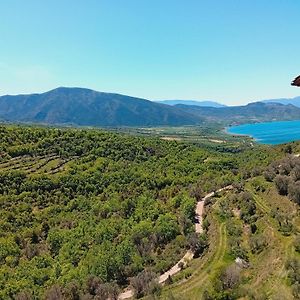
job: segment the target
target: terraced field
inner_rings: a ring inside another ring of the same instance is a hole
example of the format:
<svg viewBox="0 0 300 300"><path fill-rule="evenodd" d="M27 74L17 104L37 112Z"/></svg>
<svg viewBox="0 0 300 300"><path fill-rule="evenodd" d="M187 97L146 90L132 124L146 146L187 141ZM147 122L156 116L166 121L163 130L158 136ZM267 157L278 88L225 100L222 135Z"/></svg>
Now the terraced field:
<svg viewBox="0 0 300 300"><path fill-rule="evenodd" d="M24 172L27 174L55 174L64 171L67 163L77 158L75 157L69 159L63 158L58 155L51 154L44 156L33 156L25 155L12 158L7 161L0 163L0 171L7 171L16 170Z"/></svg>

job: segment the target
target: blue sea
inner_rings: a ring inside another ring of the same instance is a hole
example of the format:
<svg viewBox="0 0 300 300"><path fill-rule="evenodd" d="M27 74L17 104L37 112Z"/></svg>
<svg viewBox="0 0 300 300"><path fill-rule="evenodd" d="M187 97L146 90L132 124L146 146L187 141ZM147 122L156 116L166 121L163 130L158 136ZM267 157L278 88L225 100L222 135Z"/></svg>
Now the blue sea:
<svg viewBox="0 0 300 300"><path fill-rule="evenodd" d="M232 126L227 128L226 132L231 134L246 135L253 137L257 142L265 144L270 144L274 145L279 144L300 140L300 119L295 121L290 121L270 122L250 124L245 124L237 126Z"/></svg>

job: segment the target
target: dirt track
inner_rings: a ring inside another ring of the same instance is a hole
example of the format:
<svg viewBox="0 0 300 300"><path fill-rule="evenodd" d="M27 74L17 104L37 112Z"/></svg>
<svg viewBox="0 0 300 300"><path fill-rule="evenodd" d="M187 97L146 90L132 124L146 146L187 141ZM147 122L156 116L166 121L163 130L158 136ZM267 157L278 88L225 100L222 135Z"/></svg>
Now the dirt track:
<svg viewBox="0 0 300 300"><path fill-rule="evenodd" d="M222 191L227 190L233 189L233 185L229 185L227 186L219 189L213 192L209 193L205 196L199 201L197 203L195 211L196 216L195 219L195 232L197 233L201 233L203 232L203 228L202 226L203 222L204 205L206 200L218 193ZM181 269L178 265L182 262L185 267L187 263L192 260L194 255L192 251L188 250L181 260L178 261L174 266L164 273L158 277L158 283L163 284L165 283L169 276L173 276L179 272L181 271ZM134 291L132 288L128 287L125 291L120 294L118 298L119 300L123 300L131 298L134 296Z"/></svg>

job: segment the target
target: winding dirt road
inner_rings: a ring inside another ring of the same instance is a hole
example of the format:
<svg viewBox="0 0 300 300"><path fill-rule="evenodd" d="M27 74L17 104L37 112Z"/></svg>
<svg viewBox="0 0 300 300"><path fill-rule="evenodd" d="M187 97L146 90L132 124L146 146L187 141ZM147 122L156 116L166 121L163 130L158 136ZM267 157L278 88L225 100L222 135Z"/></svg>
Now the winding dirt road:
<svg viewBox="0 0 300 300"><path fill-rule="evenodd" d="M202 233L203 231L203 221L204 205L206 200L220 192L233 189L233 185L229 185L227 186L219 189L206 195L199 201L197 203L195 210L195 232L198 233ZM158 282L158 283L163 284L165 283L169 276L173 276L182 270L180 266L182 262L184 267L185 267L189 261L193 260L194 253L190 250L189 249L186 253L174 266L164 273L157 278ZM119 300L123 300L132 298L134 295L134 290L129 287L121 293L118 298Z"/></svg>

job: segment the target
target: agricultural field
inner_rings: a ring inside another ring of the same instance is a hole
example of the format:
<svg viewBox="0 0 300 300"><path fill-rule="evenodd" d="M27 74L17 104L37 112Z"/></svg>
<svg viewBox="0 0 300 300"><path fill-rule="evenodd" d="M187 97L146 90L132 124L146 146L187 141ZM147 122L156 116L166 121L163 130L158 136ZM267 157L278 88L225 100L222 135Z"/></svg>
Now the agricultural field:
<svg viewBox="0 0 300 300"><path fill-rule="evenodd" d="M161 138L163 140L171 140L188 142L192 143L196 143L203 146L207 146L223 148L228 148L245 147L249 146L252 147L253 141L250 137L244 136L231 135L226 133L225 125L211 123L209 126L202 125L200 126L195 126L159 127L150 127L138 128L130 127L116 128L115 131L119 131L124 132L130 134L142 136L153 136Z"/></svg>

